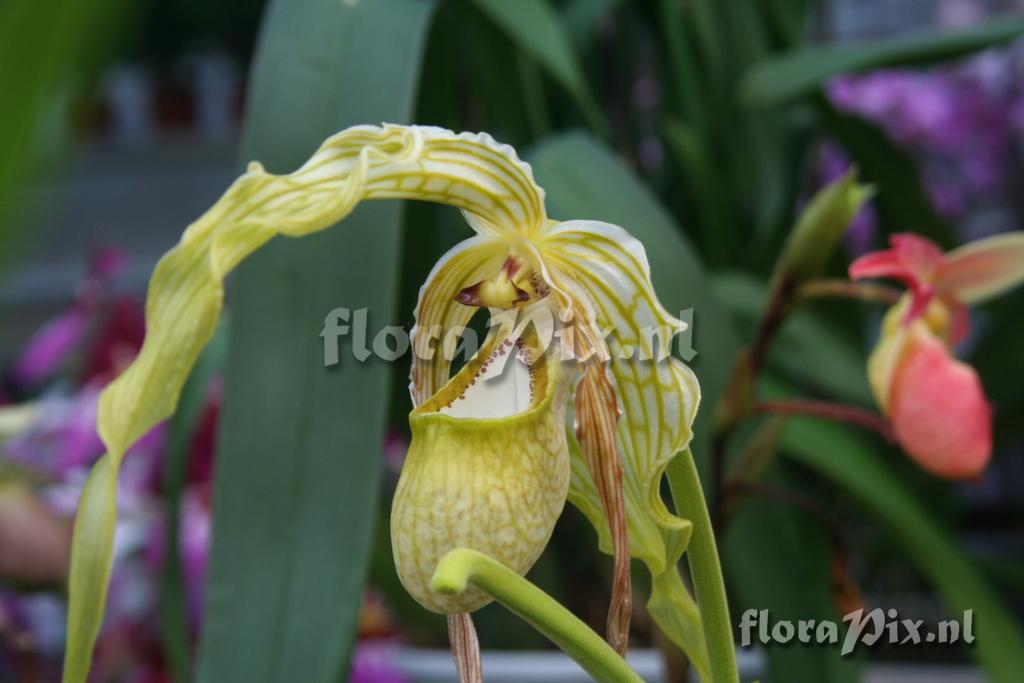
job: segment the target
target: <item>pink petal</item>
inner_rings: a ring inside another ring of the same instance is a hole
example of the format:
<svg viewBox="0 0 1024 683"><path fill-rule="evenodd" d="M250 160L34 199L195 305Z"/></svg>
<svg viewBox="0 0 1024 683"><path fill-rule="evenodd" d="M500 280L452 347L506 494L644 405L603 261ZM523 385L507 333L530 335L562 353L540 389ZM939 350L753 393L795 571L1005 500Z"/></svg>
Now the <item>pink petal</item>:
<svg viewBox="0 0 1024 683"><path fill-rule="evenodd" d="M126 268L129 260L126 252L120 248L107 246L97 249L92 255L90 261L89 269L91 276L95 277L101 280L105 281L115 276Z"/></svg>
<svg viewBox="0 0 1024 683"><path fill-rule="evenodd" d="M90 311L80 306L75 306L54 318L31 337L22 355L16 362L13 369L15 379L27 385L33 385L45 379L54 372L67 357L78 348L88 329L90 318Z"/></svg>
<svg viewBox="0 0 1024 683"><path fill-rule="evenodd" d="M924 469L938 476L950 479L966 479L974 477L983 471L991 456L992 438L991 411L979 379L973 368L953 358L944 344L930 333L918 332L910 341L894 374L890 396L890 416L897 439L908 455Z"/></svg>
<svg viewBox="0 0 1024 683"><path fill-rule="evenodd" d="M848 274L851 279L880 278L891 278L900 280L909 285L915 281L915 274L908 269L895 251L890 249L868 253L854 260L849 267Z"/></svg>
<svg viewBox="0 0 1024 683"><path fill-rule="evenodd" d="M941 249L931 241L912 233L901 233L890 236L890 249L864 255L851 263L848 272L851 279L876 278L891 278L905 283L914 295L905 322L909 322L923 314L935 293L933 282L936 273L944 261L944 255Z"/></svg>
<svg viewBox="0 0 1024 683"><path fill-rule="evenodd" d="M954 297L968 304L978 303L1010 289L1024 282L1024 232L1012 232L998 235L969 243L949 253L936 275L936 286L942 296Z"/></svg>
<svg viewBox="0 0 1024 683"><path fill-rule="evenodd" d="M935 270L943 263L945 256L940 247L930 240L913 233L898 233L890 236L890 243L893 249L910 270L917 273L924 279L930 279Z"/></svg>

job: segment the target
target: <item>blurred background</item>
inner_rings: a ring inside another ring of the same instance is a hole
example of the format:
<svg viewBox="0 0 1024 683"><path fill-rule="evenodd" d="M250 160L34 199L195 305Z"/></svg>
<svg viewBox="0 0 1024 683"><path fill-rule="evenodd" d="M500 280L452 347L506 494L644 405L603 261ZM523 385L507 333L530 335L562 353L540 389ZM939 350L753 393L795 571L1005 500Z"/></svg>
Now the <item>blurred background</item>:
<svg viewBox="0 0 1024 683"><path fill-rule="evenodd" d="M143 340L145 283L157 260L254 157L278 172L295 167L326 134L350 124L405 121L487 132L525 152L547 190L551 215L612 218L644 238L657 277L684 267L630 219L667 225L704 270L683 275L698 284L668 294L669 307L695 307L696 361L709 414L740 346L749 343L776 257L800 208L814 191L855 164L879 192L853 223L830 270L840 276L851 258L883 245L888 234L912 229L948 247L1024 224L1024 26L1024 3L1017 0L582 0L513 2L456 0L302 1L221 0L162 3L60 0L47 9L13 0L0 7L0 123L0 629L0 681L59 681L70 524L87 469L103 452L93 427L98 393L133 357ZM446 248L469 232L449 209L420 205L360 219L377 242L339 247L316 261L280 250L239 274L228 289L229 319L187 387L179 416L136 445L122 472L116 564L93 680L141 683L199 680L406 681L449 680L444 619L420 609L403 593L392 568L385 521L406 445L407 362L368 369L353 379L376 387L356 397L369 421L341 421L325 433L337 449L252 449L242 436L247 421L275 419L272 407L246 403L251 390L288 404L294 388L274 310L256 288L298 263L361 274L386 301L380 324L409 325L418 285ZM779 444L764 481L801 499L753 495L721 538L734 613L752 606L782 618L836 618L864 604L935 622L974 608L979 646L878 646L841 658L837 648L771 647L743 651L744 671L765 681L1019 681L1019 631L1024 613L1024 307L1020 291L979 310L965 352L996 407L996 457L982 480L955 485L929 478L881 439L825 429L802 448ZM806 306L783 328L769 355L769 382L790 392L872 406L863 367L882 309L840 302ZM601 632L611 570L582 515L569 507L531 578ZM545 665L545 639L493 605L477 621L485 649L528 651L510 669ZM332 307L366 305L327 276L295 287L326 287L306 316L287 323L308 349L319 349L319 323ZM330 421L354 402L332 389L300 401L282 419L285 431L306 411ZM635 649L667 649L636 599ZM681 680L679 665L671 662L654 680ZM244 656L253 676L225 676ZM494 659L488 680L499 681L506 662ZM555 661L536 680L559 680ZM849 465L837 475L825 461Z"/></svg>

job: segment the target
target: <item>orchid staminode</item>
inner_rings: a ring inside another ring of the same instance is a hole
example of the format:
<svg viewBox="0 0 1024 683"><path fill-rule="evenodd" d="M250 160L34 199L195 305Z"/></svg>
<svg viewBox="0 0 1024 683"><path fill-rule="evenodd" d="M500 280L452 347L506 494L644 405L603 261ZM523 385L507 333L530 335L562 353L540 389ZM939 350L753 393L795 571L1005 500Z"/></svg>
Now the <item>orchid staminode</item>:
<svg viewBox="0 0 1024 683"><path fill-rule="evenodd" d="M670 513L659 494L665 466L688 445L699 400L698 380L682 362L660 352L685 325L663 309L654 292L643 246L619 226L590 220L553 221L546 216L543 191L513 149L484 134L457 133L429 126L355 126L330 137L294 174L272 175L254 162L213 207L186 230L179 244L162 258L153 275L147 299L147 336L137 359L103 392L97 426L108 452L94 470L83 494L75 535L65 683L81 683L88 673L88 654L99 626L110 563L117 467L130 445L173 411L189 370L213 332L220 312L224 277L246 257L278 234L296 238L335 225L365 199L403 198L443 203L459 208L475 234L456 245L440 259L420 291L413 334L411 441L393 506L392 531L396 567L405 587L425 608L448 614L455 652L462 654L463 677L472 678L474 637L468 614L490 600L478 590L446 596L431 589L430 576L445 553L459 547L481 551L523 574L542 552L567 498L595 524L603 549L617 559L607 637L619 653L625 649L630 611L629 556L643 560L654 577L650 611L666 633L686 651L703 679L708 666L699 612L675 569L693 526ZM553 326L572 324L572 334L546 349L537 331L495 326L478 354L451 378L451 357L429 348L437 339L426 330L464 328L482 307L492 315L549 313ZM513 352L525 361L492 380L497 357ZM645 333L653 329L669 331L655 340Z"/></svg>
<svg viewBox="0 0 1024 683"><path fill-rule="evenodd" d="M885 315L880 339L868 362L869 380L879 406L891 421L895 437L910 457L928 472L950 479L968 479L981 474L991 457L992 443L991 409L975 369L953 357L953 348L969 334L970 324L967 306L982 302L1024 281L1024 232L1013 232L982 239L945 253L931 241L912 233L892 235L890 249L865 255L850 264L850 278L894 278L906 284L910 291Z"/></svg>

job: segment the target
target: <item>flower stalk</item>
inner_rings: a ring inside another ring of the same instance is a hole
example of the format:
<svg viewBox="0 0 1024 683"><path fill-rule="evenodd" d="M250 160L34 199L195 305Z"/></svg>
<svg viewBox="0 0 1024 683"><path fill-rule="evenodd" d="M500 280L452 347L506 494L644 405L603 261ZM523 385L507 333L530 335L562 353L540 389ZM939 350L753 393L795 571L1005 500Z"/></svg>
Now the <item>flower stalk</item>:
<svg viewBox="0 0 1024 683"><path fill-rule="evenodd" d="M818 298L828 298L833 297L846 298L869 303L878 303L890 305L897 303L901 295L897 289L884 285L872 283L856 282L841 279L824 278L808 281L798 288L795 298L796 301Z"/></svg>
<svg viewBox="0 0 1024 683"><path fill-rule="evenodd" d="M670 462L666 471L677 513L693 523L693 532L687 554L698 605L700 609L710 665L711 683L739 683L731 622L726 593L713 527L698 472L691 452L686 450Z"/></svg>
<svg viewBox="0 0 1024 683"><path fill-rule="evenodd" d="M449 552L439 563L432 579L432 588L442 594L459 595L472 586L487 593L511 611L525 620L569 655L599 683L644 683L624 659L596 633L559 603L526 579L485 554L467 548L458 548Z"/></svg>
<svg viewBox="0 0 1024 683"><path fill-rule="evenodd" d="M764 400L755 403L752 408L752 414L803 415L823 418L851 424L875 432L891 444L896 442L891 428L886 420L876 413L854 406L824 401L794 399L790 400Z"/></svg>

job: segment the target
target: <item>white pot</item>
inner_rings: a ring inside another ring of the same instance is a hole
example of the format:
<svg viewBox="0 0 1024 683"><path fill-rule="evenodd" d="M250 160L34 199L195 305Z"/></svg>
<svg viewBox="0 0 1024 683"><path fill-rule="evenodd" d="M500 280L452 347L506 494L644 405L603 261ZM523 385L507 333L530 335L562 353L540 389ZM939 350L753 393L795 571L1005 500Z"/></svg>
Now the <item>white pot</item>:
<svg viewBox="0 0 1024 683"><path fill-rule="evenodd" d="M486 683L522 683L535 681L546 683L591 683L592 679L568 655L555 651L483 651L482 659ZM398 647L394 652L394 665L412 683L455 683L457 678L450 652L446 650L404 647ZM626 658L633 669L648 683L662 683L664 679L660 654L655 650L631 650ZM755 680L763 667L759 653L738 649L738 663L742 680ZM695 675L690 679L697 681Z"/></svg>

